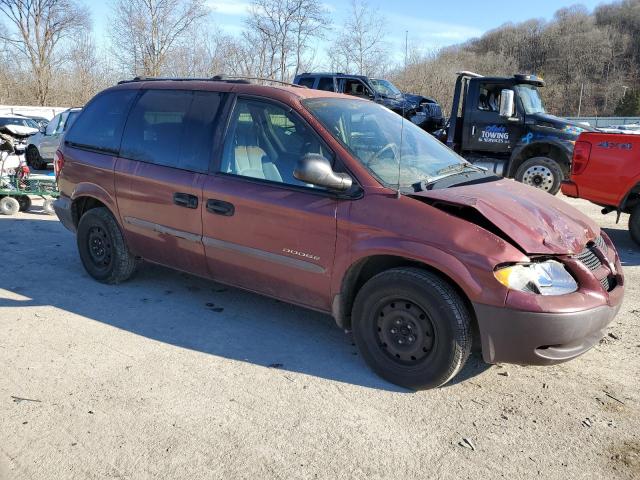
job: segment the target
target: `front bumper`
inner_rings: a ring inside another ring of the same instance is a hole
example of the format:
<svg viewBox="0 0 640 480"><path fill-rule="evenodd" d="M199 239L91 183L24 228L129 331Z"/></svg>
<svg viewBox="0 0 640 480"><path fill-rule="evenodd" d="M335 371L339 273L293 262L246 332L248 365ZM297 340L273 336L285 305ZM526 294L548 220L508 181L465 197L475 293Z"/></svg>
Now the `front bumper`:
<svg viewBox="0 0 640 480"><path fill-rule="evenodd" d="M76 228L75 224L73 220L72 209L72 203L70 199L61 195L60 197L53 202L53 207L56 214L63 226L72 232L76 233Z"/></svg>
<svg viewBox="0 0 640 480"><path fill-rule="evenodd" d="M567 313L552 313L520 311L508 308L474 304L481 336L483 358L488 363L512 363L530 365L549 365L568 361L584 353L597 344L604 335L604 329L613 320L622 303L620 294L620 301L612 305L604 305L583 311Z"/></svg>

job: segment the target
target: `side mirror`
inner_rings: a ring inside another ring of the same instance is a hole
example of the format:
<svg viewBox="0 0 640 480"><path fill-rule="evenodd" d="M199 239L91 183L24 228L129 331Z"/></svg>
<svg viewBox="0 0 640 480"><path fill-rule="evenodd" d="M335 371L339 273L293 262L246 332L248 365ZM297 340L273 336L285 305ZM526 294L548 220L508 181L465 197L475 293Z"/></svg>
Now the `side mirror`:
<svg viewBox="0 0 640 480"><path fill-rule="evenodd" d="M46 135L46 127L44 126L42 126L39 128L39 132L44 135Z"/></svg>
<svg viewBox="0 0 640 480"><path fill-rule="evenodd" d="M509 118L514 116L515 110L515 95L513 90L508 89L504 89L501 91L500 108L499 113L500 117Z"/></svg>
<svg viewBox="0 0 640 480"><path fill-rule="evenodd" d="M322 187L335 191L343 192L352 187L352 179L348 174L334 172L328 159L318 154L307 154L298 161L293 174L295 178L303 182Z"/></svg>

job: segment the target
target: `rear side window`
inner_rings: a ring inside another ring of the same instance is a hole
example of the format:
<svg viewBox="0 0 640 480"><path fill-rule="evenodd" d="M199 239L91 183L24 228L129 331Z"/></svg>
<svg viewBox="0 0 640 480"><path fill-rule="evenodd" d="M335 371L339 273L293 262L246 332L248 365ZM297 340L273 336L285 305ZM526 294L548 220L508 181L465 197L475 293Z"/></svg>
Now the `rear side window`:
<svg viewBox="0 0 640 480"><path fill-rule="evenodd" d="M132 109L128 119L123 137L120 156L126 158L164 166L205 173L208 169L212 142L214 123L220 104L220 94L216 92L197 92L185 90L146 90Z"/></svg>
<svg viewBox="0 0 640 480"><path fill-rule="evenodd" d="M65 136L65 141L77 147L97 150L117 155L122 135L122 131L130 106L138 91L134 90L115 90L102 93L95 97L82 111Z"/></svg>
<svg viewBox="0 0 640 480"><path fill-rule="evenodd" d="M332 92L335 91L333 77L321 77L319 81L317 89L321 90L330 91Z"/></svg>
<svg viewBox="0 0 640 480"><path fill-rule="evenodd" d="M302 86L305 86L312 89L315 81L315 77L304 77L300 79L299 78L298 84Z"/></svg>

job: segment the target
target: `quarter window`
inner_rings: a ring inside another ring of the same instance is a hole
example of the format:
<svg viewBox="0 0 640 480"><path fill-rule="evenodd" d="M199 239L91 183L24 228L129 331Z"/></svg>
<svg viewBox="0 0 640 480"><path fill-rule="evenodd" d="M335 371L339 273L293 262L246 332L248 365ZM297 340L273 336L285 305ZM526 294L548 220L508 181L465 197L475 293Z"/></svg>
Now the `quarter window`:
<svg viewBox="0 0 640 480"><path fill-rule="evenodd" d="M333 77L321 77L319 80L317 89L327 91L331 91L331 92L335 91L335 89Z"/></svg>
<svg viewBox="0 0 640 480"><path fill-rule="evenodd" d="M204 172L208 170L212 142L214 124L220 102L220 94L215 92L198 92L183 90L146 90L132 109L129 116L123 137L120 155L124 158L193 171Z"/></svg>
<svg viewBox="0 0 640 480"><path fill-rule="evenodd" d="M239 99L234 109L230 125L226 136L221 167L221 172L285 184L313 187L296 179L293 174L297 161L306 154L317 153L329 158L329 154L307 124L297 115L276 105L245 99Z"/></svg>
<svg viewBox="0 0 640 480"><path fill-rule="evenodd" d="M304 77L300 79L299 78L298 84L302 86L305 86L312 89L315 81L315 77Z"/></svg>
<svg viewBox="0 0 640 480"><path fill-rule="evenodd" d="M77 147L94 149L110 153L116 154L119 150L123 127L131 104L137 93L137 90L115 90L102 93L95 97L82 111L65 136L65 140ZM49 126L53 124L52 130L56 130L60 116L53 119L47 128L47 135L50 130Z"/></svg>

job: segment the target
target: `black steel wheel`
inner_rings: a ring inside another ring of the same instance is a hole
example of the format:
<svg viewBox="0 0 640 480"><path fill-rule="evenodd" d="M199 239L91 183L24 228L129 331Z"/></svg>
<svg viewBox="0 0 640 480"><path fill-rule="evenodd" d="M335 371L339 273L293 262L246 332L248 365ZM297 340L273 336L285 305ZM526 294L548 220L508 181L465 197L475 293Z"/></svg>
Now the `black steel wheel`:
<svg viewBox="0 0 640 480"><path fill-rule="evenodd" d="M380 347L384 350L391 359L401 364L410 365L418 364L432 352L434 346L435 336L434 327L426 311L414 302L399 298L388 302L378 310L376 330Z"/></svg>
<svg viewBox="0 0 640 480"><path fill-rule="evenodd" d="M387 270L373 277L361 288L356 297L352 313L352 328L355 341L364 359L377 374L391 382L412 389L421 389L441 386L453 378L463 366L470 352L472 342L471 325L471 316L462 297L448 282L434 273L413 267L404 267Z"/></svg>
<svg viewBox="0 0 640 480"><path fill-rule="evenodd" d="M78 225L77 242L80 255L83 264L88 273L95 279L104 283L118 283L126 280L132 276L137 266L137 260L127 248L124 238L116 221L107 208L93 208L82 216Z"/></svg>

